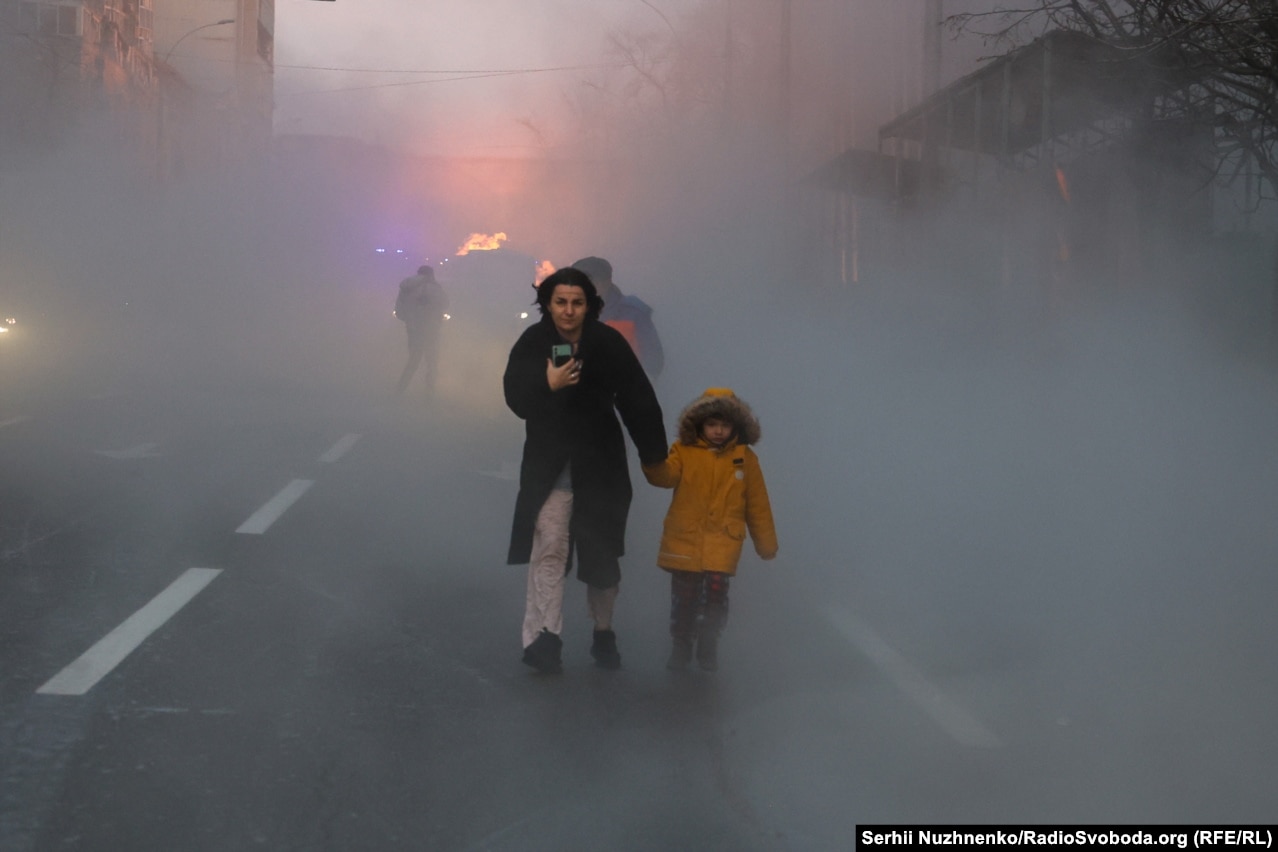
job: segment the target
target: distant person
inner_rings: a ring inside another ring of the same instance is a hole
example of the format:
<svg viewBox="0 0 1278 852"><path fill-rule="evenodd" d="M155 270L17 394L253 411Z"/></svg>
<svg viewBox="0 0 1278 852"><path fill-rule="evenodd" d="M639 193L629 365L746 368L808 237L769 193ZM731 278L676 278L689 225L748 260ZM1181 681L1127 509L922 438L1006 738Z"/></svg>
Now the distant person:
<svg viewBox="0 0 1278 852"><path fill-rule="evenodd" d="M572 266L586 273L591 279L605 303L599 317L602 322L615 328L623 334L631 345L651 380L658 379L664 367L664 354L662 345L651 316L653 309L637 296L624 294L612 279L613 269L610 262L601 257L589 256L576 261Z"/></svg>
<svg viewBox="0 0 1278 852"><path fill-rule="evenodd" d="M712 672L718 669L718 639L727 622L729 582L736 572L747 530L760 558L771 561L777 553L778 545L768 493L759 462L751 446L761 438L761 429L749 406L728 389L711 388L680 412L677 438L664 462L643 465L644 475L652 485L674 489L659 548L657 564L671 574L670 632L674 644L666 667L675 670L687 670L694 654L701 668Z"/></svg>
<svg viewBox="0 0 1278 852"><path fill-rule="evenodd" d="M448 307L448 298L442 287L437 281L432 266L424 265L418 268L416 275L405 279L400 283L394 313L405 324L408 348L407 359L397 386L396 395L402 397L420 366L425 365L427 390L434 391L438 372L438 347L442 323Z"/></svg>
<svg viewBox="0 0 1278 852"><path fill-rule="evenodd" d="M524 422L526 435L507 563L529 565L523 630L523 662L542 672L561 672L562 603L566 576L577 558L577 578L587 584L587 603L594 625L590 654L600 668L617 669L621 662L612 621L620 580L620 566L632 489L619 413L643 463L657 464L665 457L666 441L662 412L650 381L622 334L598 321L601 301L588 275L576 269L564 268L549 275L538 287L536 301L542 318L522 333L510 353L503 381L506 404Z"/></svg>

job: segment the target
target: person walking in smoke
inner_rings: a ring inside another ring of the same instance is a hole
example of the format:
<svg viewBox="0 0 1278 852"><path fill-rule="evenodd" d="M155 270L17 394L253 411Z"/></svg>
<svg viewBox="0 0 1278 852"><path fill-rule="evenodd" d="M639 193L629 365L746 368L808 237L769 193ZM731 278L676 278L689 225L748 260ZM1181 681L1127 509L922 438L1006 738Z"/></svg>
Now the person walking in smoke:
<svg viewBox="0 0 1278 852"><path fill-rule="evenodd" d="M624 437L617 417L619 413L643 463L659 464L666 454L666 435L660 403L639 361L621 333L599 321L602 302L588 275L574 268L563 268L549 275L538 287L536 302L542 318L523 332L511 350L502 382L506 404L525 424L525 439L507 563L529 565L523 627L524 663L542 672L561 672L562 603L566 576L576 557L578 579L587 584L587 602L594 626L590 652L599 667L617 669L621 661L612 620L620 579L620 564L632 491Z"/></svg>
<svg viewBox="0 0 1278 852"><path fill-rule="evenodd" d="M406 278L400 283L394 313L405 324L408 348L407 359L396 388L396 396L403 396L420 366L425 364L427 391L434 391L438 372L438 347L442 323L448 307L447 295L435 277L433 268L427 264L418 268L416 275Z"/></svg>
<svg viewBox="0 0 1278 852"><path fill-rule="evenodd" d="M602 257L590 256L576 261L571 266L586 273L594 284L603 300L604 306L600 314L600 320L621 332L632 346L650 379L655 382L663 371L664 355L662 344L652 319L652 308L636 296L623 293L612 279L613 269L611 263Z"/></svg>
<svg viewBox="0 0 1278 852"><path fill-rule="evenodd" d="M751 448L761 437L760 425L749 406L728 388L709 388L680 413L677 438L664 462L643 465L644 477L655 486L674 489L659 548L658 565L671 574L670 632L674 644L666 667L673 670L687 670L694 652L701 669L716 671L718 639L727 622L729 581L735 575L747 529L757 554L766 561L776 557L778 545L767 489L757 456Z"/></svg>

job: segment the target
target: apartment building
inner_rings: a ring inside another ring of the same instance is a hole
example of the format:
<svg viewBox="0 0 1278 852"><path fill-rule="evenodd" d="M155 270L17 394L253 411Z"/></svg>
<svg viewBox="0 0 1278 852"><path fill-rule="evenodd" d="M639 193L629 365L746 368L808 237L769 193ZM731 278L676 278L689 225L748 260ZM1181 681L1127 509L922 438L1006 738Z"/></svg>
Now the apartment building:
<svg viewBox="0 0 1278 852"><path fill-rule="evenodd" d="M0 163L40 156L75 142L117 146L161 179L171 179L189 170L221 170L245 164L265 150L271 134L274 0L0 0Z"/></svg>
<svg viewBox="0 0 1278 852"><path fill-rule="evenodd" d="M268 148L272 128L275 0L151 0L154 4L154 52L158 81L158 124L157 157L160 175L167 180L190 173L241 169L260 160Z"/></svg>

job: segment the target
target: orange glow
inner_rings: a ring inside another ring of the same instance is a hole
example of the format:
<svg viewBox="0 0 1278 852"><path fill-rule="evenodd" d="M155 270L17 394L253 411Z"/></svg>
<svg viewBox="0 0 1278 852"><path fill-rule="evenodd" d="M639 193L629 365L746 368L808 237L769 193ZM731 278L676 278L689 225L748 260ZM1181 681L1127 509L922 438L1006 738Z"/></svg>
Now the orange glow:
<svg viewBox="0 0 1278 852"><path fill-rule="evenodd" d="M1057 167L1055 170L1056 179L1061 196L1067 204L1071 202L1069 187L1065 174L1061 168Z"/></svg>
<svg viewBox="0 0 1278 852"><path fill-rule="evenodd" d="M549 260L542 260L537 263L535 270L534 286L539 286L544 279L557 269Z"/></svg>
<svg viewBox="0 0 1278 852"><path fill-rule="evenodd" d="M500 244L508 239L507 234L502 231L492 235L477 233L472 233L461 247L457 250L456 255L461 256L467 255L470 251L490 251L500 248Z"/></svg>

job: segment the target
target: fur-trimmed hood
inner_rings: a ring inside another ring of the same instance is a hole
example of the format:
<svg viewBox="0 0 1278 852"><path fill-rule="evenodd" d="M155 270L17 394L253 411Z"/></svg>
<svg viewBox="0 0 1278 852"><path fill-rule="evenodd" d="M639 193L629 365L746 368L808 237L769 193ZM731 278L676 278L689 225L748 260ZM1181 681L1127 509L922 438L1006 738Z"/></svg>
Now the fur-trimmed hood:
<svg viewBox="0 0 1278 852"><path fill-rule="evenodd" d="M761 439L761 428L749 405L738 397L728 388L709 388L698 398L683 409L678 420L678 438L681 443L691 446L698 443L701 424L709 417L720 417L735 425L734 442L740 445L753 445Z"/></svg>

